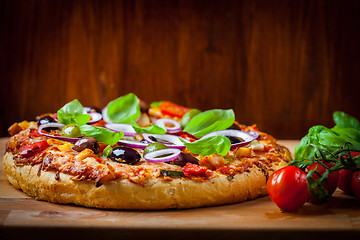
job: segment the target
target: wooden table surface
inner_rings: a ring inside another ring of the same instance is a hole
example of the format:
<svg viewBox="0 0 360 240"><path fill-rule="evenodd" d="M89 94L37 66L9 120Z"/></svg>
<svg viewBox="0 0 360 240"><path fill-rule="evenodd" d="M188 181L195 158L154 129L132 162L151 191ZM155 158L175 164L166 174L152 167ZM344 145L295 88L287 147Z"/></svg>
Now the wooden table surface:
<svg viewBox="0 0 360 240"><path fill-rule="evenodd" d="M14 188L7 182L1 167L0 172L0 239L14 239L28 237L59 239L64 239L70 236L83 239L97 239L107 237L111 237L131 239L149 238L168 239L222 239L231 238L254 239L339 239L350 237L346 239L360 239L360 202L349 196L344 195L337 190L333 198L320 205L308 204L294 213L284 213L280 211L268 196L238 204L214 207L185 210L143 211L100 210L70 205L63 205L34 200L22 192ZM287 146L292 152L298 141L290 140L278 141ZM7 138L0 138L0 154L3 155Z"/></svg>

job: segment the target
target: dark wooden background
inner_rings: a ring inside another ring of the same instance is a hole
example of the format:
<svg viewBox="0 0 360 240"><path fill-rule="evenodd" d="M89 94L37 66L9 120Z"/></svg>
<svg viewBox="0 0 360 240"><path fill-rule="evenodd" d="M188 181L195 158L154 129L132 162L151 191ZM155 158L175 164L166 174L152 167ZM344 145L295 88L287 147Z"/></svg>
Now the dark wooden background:
<svg viewBox="0 0 360 240"><path fill-rule="evenodd" d="M1 81L0 136L8 136L7 129L13 122L34 119L37 114L56 111L67 102L77 98L84 105L95 105L104 107L107 102L132 91L146 101L171 100L180 104L204 110L214 108L234 108L238 122L249 124L257 123L260 129L283 139L294 139L302 137L311 125L320 124L331 127L333 110L342 110L360 119L359 94L360 78L360 1L289 0L277 1L259 0L239 1L201 0L185 1L180 0L116 1L100 0L88 1L48 0L44 1L24 0L0 0L0 75Z"/></svg>

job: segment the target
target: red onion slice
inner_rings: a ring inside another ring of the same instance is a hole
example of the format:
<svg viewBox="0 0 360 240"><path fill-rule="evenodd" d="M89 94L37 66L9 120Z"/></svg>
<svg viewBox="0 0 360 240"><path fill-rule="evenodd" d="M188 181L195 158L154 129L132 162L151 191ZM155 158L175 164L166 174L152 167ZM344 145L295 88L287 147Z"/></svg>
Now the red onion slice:
<svg viewBox="0 0 360 240"><path fill-rule="evenodd" d="M150 143L146 142L148 143L135 142L137 141L123 140L122 139L118 141L118 144L121 145L133 148L140 149L145 149L148 144Z"/></svg>
<svg viewBox="0 0 360 240"><path fill-rule="evenodd" d="M102 116L104 121L108 123L113 123L109 118L107 114L107 107L104 107L102 111Z"/></svg>
<svg viewBox="0 0 360 240"><path fill-rule="evenodd" d="M107 123L106 125L105 123L105 128L106 128L115 132L123 132L124 134L124 136L133 136L137 135L137 134L133 127L129 124L111 123Z"/></svg>
<svg viewBox="0 0 360 240"><path fill-rule="evenodd" d="M185 146L180 139L180 137L174 135L166 134L153 134L143 133L142 135L144 139L150 143L158 142L162 143L166 145L170 148L182 149L186 147ZM181 139L187 142L189 141L185 139L184 139ZM155 137L155 141L154 139Z"/></svg>
<svg viewBox="0 0 360 240"><path fill-rule="evenodd" d="M180 131L181 131L181 126L179 122L175 120L171 119L161 118L163 119L158 119L155 123L155 125L162 126L163 124L168 133L176 133ZM173 127L169 127L165 126L168 124L169 125L173 125Z"/></svg>
<svg viewBox="0 0 360 240"><path fill-rule="evenodd" d="M208 134L202 137L203 138L204 138L216 135L221 135L229 137L233 137L240 138L244 141L238 143L234 143L231 145L231 149L233 149L237 147L245 145L251 142L259 137L259 133L255 131L244 132L239 130L227 129L229 130L216 131Z"/></svg>
<svg viewBox="0 0 360 240"><path fill-rule="evenodd" d="M80 138L72 138L59 136L55 136L41 131L45 128L52 128L50 127L60 128L62 129L65 125L61 123L45 123L47 124L43 124L38 127L38 131L41 135L56 139L64 141L67 141L73 143L77 142Z"/></svg>
<svg viewBox="0 0 360 240"><path fill-rule="evenodd" d="M170 148L168 149L163 149L151 152L146 154L144 157L146 161L154 163L165 162L170 161L176 158L180 155L181 151L178 149Z"/></svg>
<svg viewBox="0 0 360 240"><path fill-rule="evenodd" d="M102 114L95 112L91 112L87 113L91 116L91 119L86 123L89 124L94 124L101 120L102 118Z"/></svg>

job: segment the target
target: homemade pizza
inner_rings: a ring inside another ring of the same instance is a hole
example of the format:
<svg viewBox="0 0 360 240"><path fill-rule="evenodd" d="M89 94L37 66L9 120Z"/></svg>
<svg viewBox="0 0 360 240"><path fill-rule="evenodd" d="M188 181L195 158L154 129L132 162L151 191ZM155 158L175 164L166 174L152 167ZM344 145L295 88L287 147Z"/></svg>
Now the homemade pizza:
<svg viewBox="0 0 360 240"><path fill-rule="evenodd" d="M235 119L234 111L230 109L215 109L204 111L184 107L168 101L153 102L150 106L139 99L135 94L129 93L110 102L101 110L94 107L83 107L78 100L67 103L55 113L48 113L37 117L36 121L26 121L15 123L9 128L10 138L7 144L3 164L4 173L11 184L35 199L64 204L74 204L88 207L112 209L136 209L143 210L176 208L180 209L232 204L266 195L266 182L271 173L287 165L291 159L288 149L278 144L275 138L257 129L256 125L246 126L238 123Z"/></svg>

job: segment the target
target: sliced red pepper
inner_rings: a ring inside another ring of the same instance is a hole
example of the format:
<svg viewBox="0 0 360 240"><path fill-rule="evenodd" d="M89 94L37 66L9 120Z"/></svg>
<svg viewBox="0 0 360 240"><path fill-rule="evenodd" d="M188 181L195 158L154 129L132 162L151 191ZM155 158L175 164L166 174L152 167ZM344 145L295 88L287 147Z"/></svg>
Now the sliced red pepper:
<svg viewBox="0 0 360 240"><path fill-rule="evenodd" d="M30 138L42 137L42 135L35 129L31 129L29 135Z"/></svg>
<svg viewBox="0 0 360 240"><path fill-rule="evenodd" d="M27 144L21 147L20 152L21 155L25 157L30 157L46 149L49 145L46 140L42 140L44 141L34 142L36 143Z"/></svg>
<svg viewBox="0 0 360 240"><path fill-rule="evenodd" d="M190 177L206 177L206 175L207 167L203 166L200 166L189 162L183 167L183 171L185 175L185 176Z"/></svg>
<svg viewBox="0 0 360 240"><path fill-rule="evenodd" d="M172 102L166 101L162 101L164 102L161 102L159 107L162 114L167 115L174 117L177 117L182 118L184 114L191 110L190 108L187 108L176 104Z"/></svg>

